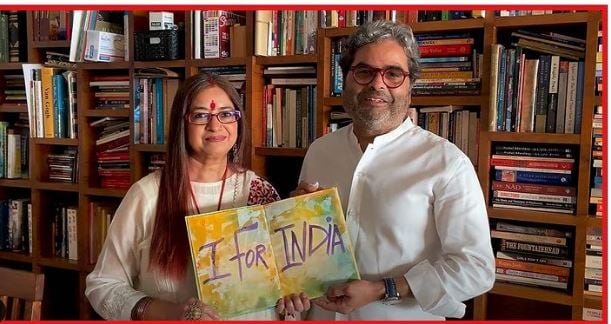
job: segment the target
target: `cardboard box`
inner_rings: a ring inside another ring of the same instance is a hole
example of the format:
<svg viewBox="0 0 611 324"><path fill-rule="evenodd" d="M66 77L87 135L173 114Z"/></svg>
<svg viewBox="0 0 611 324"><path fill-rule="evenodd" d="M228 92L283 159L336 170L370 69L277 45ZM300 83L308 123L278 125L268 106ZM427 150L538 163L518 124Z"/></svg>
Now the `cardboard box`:
<svg viewBox="0 0 611 324"><path fill-rule="evenodd" d="M161 12L149 12L149 30L165 30L174 28L174 12L167 12L163 11Z"/></svg>
<svg viewBox="0 0 611 324"><path fill-rule="evenodd" d="M88 61L105 62L125 61L125 41L124 36L125 35L93 30L88 30L86 37L86 44L84 56L84 60Z"/></svg>

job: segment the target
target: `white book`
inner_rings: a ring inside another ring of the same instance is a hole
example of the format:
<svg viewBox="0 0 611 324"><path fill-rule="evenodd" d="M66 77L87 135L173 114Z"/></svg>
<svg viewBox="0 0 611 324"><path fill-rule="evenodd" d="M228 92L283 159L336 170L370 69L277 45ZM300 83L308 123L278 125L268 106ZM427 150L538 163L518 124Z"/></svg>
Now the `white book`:
<svg viewBox="0 0 611 324"><path fill-rule="evenodd" d="M567 77L567 83L565 111L564 130L564 134L573 134L575 129L576 100L576 95L578 72L578 62L569 62L569 69Z"/></svg>
<svg viewBox="0 0 611 324"><path fill-rule="evenodd" d="M68 251L68 259L73 260L78 260L77 235L78 230L77 229L77 209L72 207L67 207L67 217Z"/></svg>
<svg viewBox="0 0 611 324"><path fill-rule="evenodd" d="M36 134L43 134L37 131L38 125L43 123L37 123L36 115L37 113L36 107L37 107L35 96L35 89L33 77L33 70L40 69L44 66L40 64L22 64L22 68L24 80L26 95L26 101L28 110L30 137L34 138L39 136Z"/></svg>
<svg viewBox="0 0 611 324"><path fill-rule="evenodd" d="M15 130L9 128L7 136L7 150L6 173L6 178L21 178L21 135L15 133Z"/></svg>
<svg viewBox="0 0 611 324"><path fill-rule="evenodd" d="M193 13L193 43L194 55L194 59L201 59L201 10L194 10Z"/></svg>

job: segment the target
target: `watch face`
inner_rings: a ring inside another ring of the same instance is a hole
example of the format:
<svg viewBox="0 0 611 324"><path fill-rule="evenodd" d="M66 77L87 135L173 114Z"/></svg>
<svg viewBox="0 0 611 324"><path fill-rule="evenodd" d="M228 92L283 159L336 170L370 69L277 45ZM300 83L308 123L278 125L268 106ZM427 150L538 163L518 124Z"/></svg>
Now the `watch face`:
<svg viewBox="0 0 611 324"><path fill-rule="evenodd" d="M381 302L386 305L393 305L397 304L401 302L401 300L399 297L393 296L391 297L387 297Z"/></svg>

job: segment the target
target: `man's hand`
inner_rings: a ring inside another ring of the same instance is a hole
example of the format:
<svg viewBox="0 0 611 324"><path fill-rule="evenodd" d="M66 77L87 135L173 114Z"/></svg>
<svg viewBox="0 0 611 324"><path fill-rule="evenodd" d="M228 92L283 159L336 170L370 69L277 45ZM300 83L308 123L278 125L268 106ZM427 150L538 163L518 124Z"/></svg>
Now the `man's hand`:
<svg viewBox="0 0 611 324"><path fill-rule="evenodd" d="M318 182L311 184L307 182L303 181L301 181L295 190L290 192L290 197L293 197L305 194L314 192L322 189L323 188L319 188L319 186Z"/></svg>
<svg viewBox="0 0 611 324"><path fill-rule="evenodd" d="M303 292L298 295L296 294L292 294L279 299L276 306L276 313L280 315L284 315L285 319L295 319L296 315L301 312L309 310L310 306L310 301L307 295Z"/></svg>
<svg viewBox="0 0 611 324"><path fill-rule="evenodd" d="M327 295L313 300L312 302L325 310L338 312L343 314L347 314L357 309L382 298L385 292L384 282L379 281L355 280L329 288Z"/></svg>

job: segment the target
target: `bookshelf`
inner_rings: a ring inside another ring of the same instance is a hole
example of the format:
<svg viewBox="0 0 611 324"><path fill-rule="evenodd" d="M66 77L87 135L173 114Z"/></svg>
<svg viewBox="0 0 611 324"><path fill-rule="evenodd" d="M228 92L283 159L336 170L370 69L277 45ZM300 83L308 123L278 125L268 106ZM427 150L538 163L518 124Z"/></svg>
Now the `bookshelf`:
<svg viewBox="0 0 611 324"><path fill-rule="evenodd" d="M88 319L97 317L83 296L86 275L95 267L90 262L90 204L118 203L128 190L120 188L101 188L96 170L95 150L96 132L89 124L93 121L106 117L122 118L130 122L130 134L134 135L134 114L132 109L94 109L89 81L100 75L128 75L130 82L130 104L134 103L134 81L139 68L164 67L178 73L181 80L198 72L201 68L233 66L245 68L245 92L246 124L250 126L250 144L246 152L246 165L259 174L264 175L285 195L296 186L302 160L307 150L303 148L269 147L265 146L263 118L264 87L268 77L264 72L267 67L303 65L316 66L317 87L314 131L317 138L325 133L331 111L341 106L341 97L331 96L331 56L333 41L352 33L356 27L335 28L318 28L316 39L317 50L314 54L279 56L255 56L255 12L244 11L246 31L246 56L215 59L193 59L193 24L192 11L175 10L175 21L183 25L185 34L184 58L164 61L134 61L135 39L128 36L129 60L125 62L103 63L84 62L75 64L78 78L78 139L29 138L29 179L0 179L0 199L30 198L32 205L32 253L0 251L0 265L42 272L48 275L47 300L59 299L69 289L68 299L63 302L69 306L53 302L46 306L43 313L45 319ZM554 310L541 313L546 319L581 320L583 307L602 309L602 297L585 295L583 291L586 241L586 227L603 227L602 220L589 216L589 204L592 140L592 118L595 106L604 104L603 96L594 96L597 34L601 20L602 7L592 7L592 11L548 14L535 16L497 17L492 10L485 11L485 17L445 21L419 21L415 7L396 11L397 20L409 23L416 34L471 32L483 57L481 68L481 86L479 95L461 96L414 96L411 104L416 107L451 105L468 106L479 115L481 126L488 120L491 108L489 103L492 47L507 30L530 28L547 30L577 28L586 40L583 108L580 134L490 132L480 126L477 156L478 174L488 205L489 218L496 220L522 221L563 226L573 229L576 235L573 241L574 261L570 292L565 292L498 282L490 292L469 302L469 313L475 319L523 319L527 311L504 315L500 309L505 304L515 305L513 310L527 307L531 303L542 303ZM578 195L575 215L496 208L491 206L491 172L490 158L493 142L519 143L550 143L572 145L579 148ZM52 249L51 215L48 211L56 200L77 207L78 261L55 256ZM78 181L71 183L49 182L46 161L48 153L70 147L79 149ZM130 138L129 151L131 184L149 173L147 166L152 157L165 152L166 144L136 144ZM43 63L46 49L69 50L70 42L64 40L42 41L33 39L34 12L27 11L27 37L28 63ZM144 31L147 25L148 11L129 11L125 21L131 32ZM27 113L27 106L0 103L0 120L15 120L18 113ZM0 63L0 74L21 72L21 63Z"/></svg>

